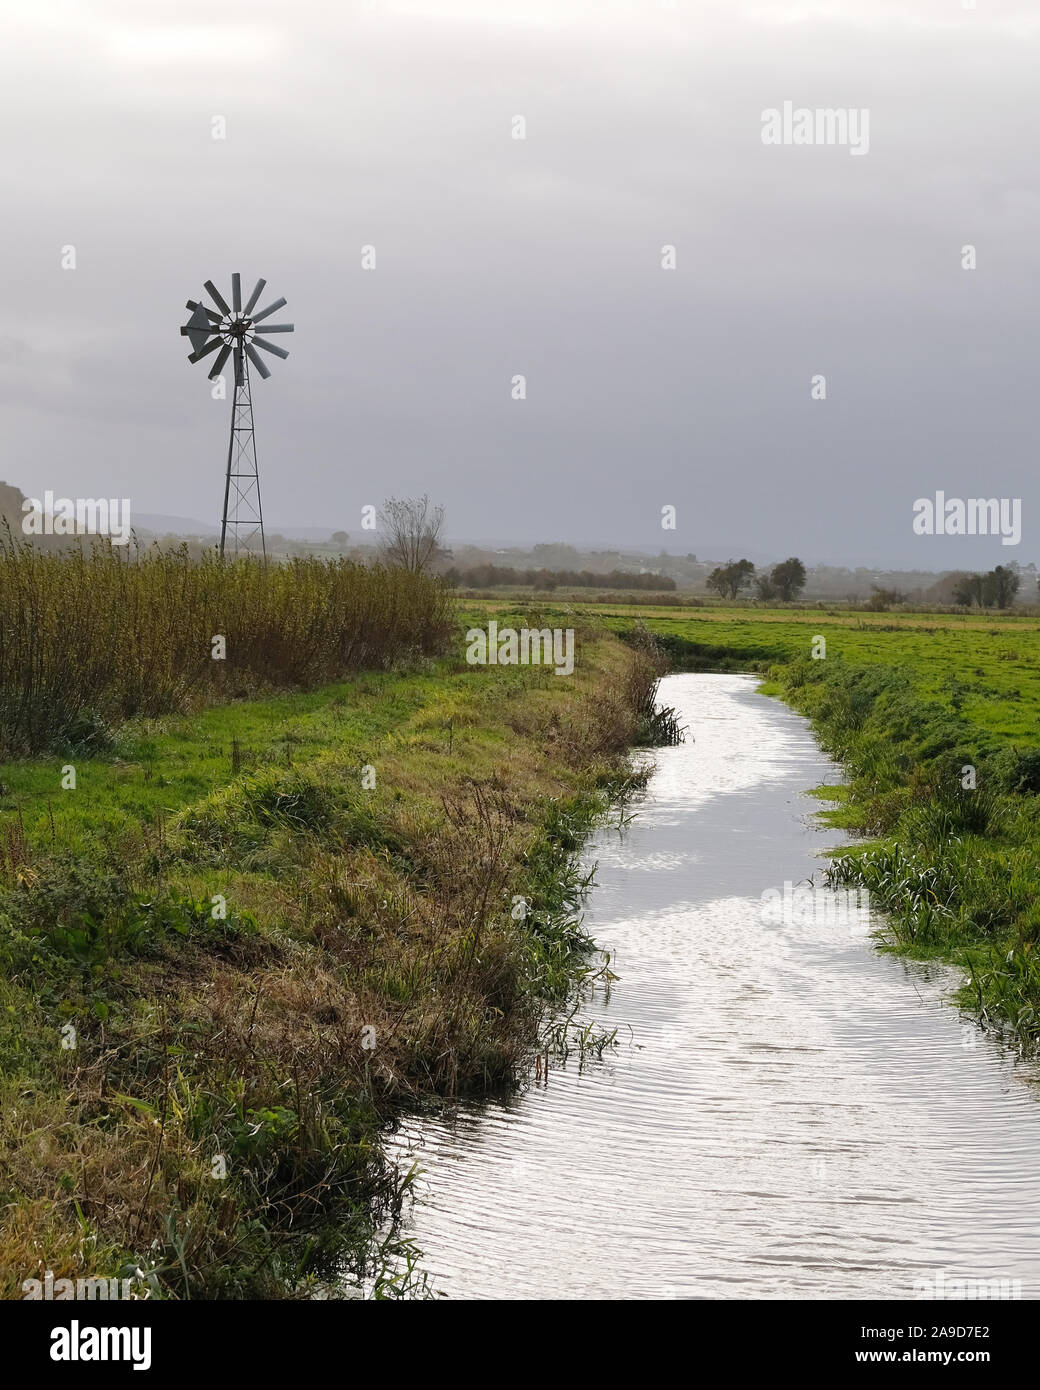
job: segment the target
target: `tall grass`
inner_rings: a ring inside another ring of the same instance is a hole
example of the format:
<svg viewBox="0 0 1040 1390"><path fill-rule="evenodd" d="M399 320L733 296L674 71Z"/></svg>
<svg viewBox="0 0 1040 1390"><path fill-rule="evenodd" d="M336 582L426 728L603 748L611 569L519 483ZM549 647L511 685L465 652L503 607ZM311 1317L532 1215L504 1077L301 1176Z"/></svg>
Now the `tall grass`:
<svg viewBox="0 0 1040 1390"><path fill-rule="evenodd" d="M444 650L451 628L451 599L438 581L409 572L312 557L264 567L252 560L221 561L215 554L192 560L186 549L134 551L98 542L90 551L43 552L9 534L0 538L0 757L12 757L66 744L102 744L109 725L132 716L182 712L204 702L252 695L277 688L309 688L333 681L361 668L383 668ZM223 636L227 657L214 660L214 641Z"/></svg>
<svg viewBox="0 0 1040 1390"><path fill-rule="evenodd" d="M654 747L675 746L682 742L687 731L680 723L674 707L658 705L659 680L670 668L670 655L664 646L642 621L637 621L628 633L623 634L626 641L639 652L642 660L633 665L628 675L627 706L635 710L638 723L632 740L636 745Z"/></svg>

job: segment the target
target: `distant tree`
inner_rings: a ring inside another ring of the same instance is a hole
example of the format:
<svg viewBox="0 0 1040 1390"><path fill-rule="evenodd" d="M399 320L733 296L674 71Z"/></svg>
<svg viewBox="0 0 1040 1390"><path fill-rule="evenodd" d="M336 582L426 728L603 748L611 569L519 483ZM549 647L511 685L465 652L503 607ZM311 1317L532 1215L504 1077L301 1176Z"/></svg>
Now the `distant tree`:
<svg viewBox="0 0 1040 1390"><path fill-rule="evenodd" d="M874 585L867 606L870 611L887 611L890 607L905 602L907 596L896 588L885 588Z"/></svg>
<svg viewBox="0 0 1040 1390"><path fill-rule="evenodd" d="M775 566L771 572L770 579L779 597L786 602L795 600L806 585L806 570L802 561L796 557L791 557Z"/></svg>
<svg viewBox="0 0 1040 1390"><path fill-rule="evenodd" d="M483 564L469 567L453 567L443 575L451 584L470 588L513 587L526 586L547 590L563 587L657 591L673 591L678 587L671 577L650 572L638 572L615 570L605 573L584 570L580 571L539 569L517 569L512 567Z"/></svg>
<svg viewBox="0 0 1040 1390"><path fill-rule="evenodd" d="M440 536L443 524L443 507L437 506L431 509L428 497L424 495L421 499L386 499L379 517L379 548L382 559L387 565L416 572L425 571L446 554L440 544Z"/></svg>
<svg viewBox="0 0 1040 1390"><path fill-rule="evenodd" d="M982 607L985 601L985 576L975 573L963 573L956 576L952 590L952 596L955 603L970 606L975 603Z"/></svg>
<svg viewBox="0 0 1040 1390"><path fill-rule="evenodd" d="M337 545L341 549L347 546L349 539L349 535L345 531L337 530L332 533L331 540L333 544Z"/></svg>
<svg viewBox="0 0 1040 1390"><path fill-rule="evenodd" d="M777 598L777 591L773 583L771 576L767 574L763 574L756 577L755 582L757 597L763 601L769 601Z"/></svg>
<svg viewBox="0 0 1040 1390"><path fill-rule="evenodd" d="M1016 568L1010 567L998 566L985 576L983 588L984 599L987 605L999 608L1011 608L1019 589L1021 580Z"/></svg>
<svg viewBox="0 0 1040 1390"><path fill-rule="evenodd" d="M531 553L532 559L537 562L537 567L553 569L576 568L581 559L581 552L571 545L562 543L540 543L533 546Z"/></svg>
<svg viewBox="0 0 1040 1390"><path fill-rule="evenodd" d="M722 596L735 599L743 587L749 583L756 566L746 558L715 568L708 577L706 582L708 587Z"/></svg>

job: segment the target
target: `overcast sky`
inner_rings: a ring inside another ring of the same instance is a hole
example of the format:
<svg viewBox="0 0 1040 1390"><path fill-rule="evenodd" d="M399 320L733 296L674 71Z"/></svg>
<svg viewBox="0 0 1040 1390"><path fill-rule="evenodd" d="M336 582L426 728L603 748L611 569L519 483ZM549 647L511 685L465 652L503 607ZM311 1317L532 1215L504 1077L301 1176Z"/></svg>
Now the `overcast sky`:
<svg viewBox="0 0 1040 1390"><path fill-rule="evenodd" d="M254 388L262 488L268 525L333 525L359 537L362 506L425 491L445 506L451 538L616 542L719 557L745 551L927 567L1037 560L1040 328L1040 8L1001 0L834 0L830 5L639 0L336 0L169 0L5 0L0 27L4 284L0 329L4 478L30 495L129 496L133 509L219 521L230 402L212 400L205 365L189 366L179 327L208 277L227 295L232 270L288 299L290 357ZM949 496L1022 498L1022 543L913 535L912 502L940 488ZM784 104L869 111L869 148L764 145L763 112ZM676 531L661 531L664 505L677 507ZM826 401L810 398L813 375L826 376ZM962 269L963 245L977 247L977 270ZM526 376L527 400L511 399L514 375ZM362 246L376 247L376 270L362 269ZM662 270L662 246L676 247L676 269ZM75 246L76 270L62 269L64 246Z"/></svg>

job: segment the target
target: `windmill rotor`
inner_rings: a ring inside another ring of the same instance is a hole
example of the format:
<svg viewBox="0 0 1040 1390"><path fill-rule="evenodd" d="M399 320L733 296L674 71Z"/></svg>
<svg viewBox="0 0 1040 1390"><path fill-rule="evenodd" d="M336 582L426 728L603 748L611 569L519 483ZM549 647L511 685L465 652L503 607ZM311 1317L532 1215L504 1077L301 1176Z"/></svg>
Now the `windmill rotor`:
<svg viewBox="0 0 1040 1390"><path fill-rule="evenodd" d="M262 322L287 304L284 298L276 299L258 312L254 312L267 282L260 278L243 306L241 275L232 273L230 304L210 279L204 282L204 289L215 308L200 300L188 300L186 306L192 315L179 332L190 341L189 362L196 363L216 354L208 373L209 379L219 378L231 356L235 381L220 547L223 556L229 529L235 553L255 553L257 540L260 552L266 556L261 509L249 371L251 363L262 380L270 377L271 371L261 352L286 360L289 351L261 335L293 333L294 324Z"/></svg>
<svg viewBox="0 0 1040 1390"><path fill-rule="evenodd" d="M259 312L253 312L267 282L259 279L247 303L243 307L240 273L232 273L231 305L209 279L203 287L217 309L211 308L203 302L188 300L186 306L192 313L188 323L179 330L191 343L190 361L194 363L225 346L234 353L236 385L240 385L246 357L265 380L271 372L255 352L248 352L248 346L253 345L283 359L289 355L287 351L257 336L256 326L287 303L283 297L275 300ZM263 333L290 333L294 331L294 323L264 324ZM208 375L212 378L220 375L229 354L221 351Z"/></svg>

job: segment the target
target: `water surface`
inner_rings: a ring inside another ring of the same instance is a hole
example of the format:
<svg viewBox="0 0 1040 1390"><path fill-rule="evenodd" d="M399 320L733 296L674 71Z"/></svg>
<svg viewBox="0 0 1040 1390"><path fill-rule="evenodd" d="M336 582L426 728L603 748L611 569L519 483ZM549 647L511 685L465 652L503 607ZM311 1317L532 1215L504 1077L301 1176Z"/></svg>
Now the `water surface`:
<svg viewBox="0 0 1040 1390"><path fill-rule="evenodd" d="M417 1241L435 1289L455 1298L904 1298L950 1288L953 1279L1021 1281L1021 1297L1035 1297L1040 1283L1040 1106L1033 1076L943 1002L954 979L950 971L877 953L865 912L845 924L764 924L760 895L821 873L820 849L843 838L809 820L819 805L808 789L841 780L801 717L756 691L752 676L695 674L667 677L661 692L691 731L685 745L648 754L655 770L632 825L598 832L588 854L599 866L586 920L620 977L608 995L591 999L582 1015L618 1032L620 1047L604 1064L567 1065L513 1099L407 1124L396 1143L426 1169L405 1233Z"/></svg>

